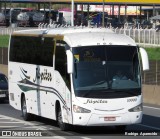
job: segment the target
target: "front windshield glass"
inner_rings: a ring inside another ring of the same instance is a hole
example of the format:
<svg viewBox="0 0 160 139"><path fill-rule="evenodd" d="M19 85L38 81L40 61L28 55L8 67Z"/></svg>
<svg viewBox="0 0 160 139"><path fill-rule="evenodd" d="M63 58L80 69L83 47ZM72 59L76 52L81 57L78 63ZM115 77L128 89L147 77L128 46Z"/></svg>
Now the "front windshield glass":
<svg viewBox="0 0 160 139"><path fill-rule="evenodd" d="M140 83L138 55L138 52L137 47L133 46L88 46L86 47L82 46L84 47L79 47L73 48L74 61L74 70L73 79L75 92L76 96L82 97L97 98L110 98L125 97L139 95L140 93ZM117 95L117 92L119 92L119 95Z"/></svg>

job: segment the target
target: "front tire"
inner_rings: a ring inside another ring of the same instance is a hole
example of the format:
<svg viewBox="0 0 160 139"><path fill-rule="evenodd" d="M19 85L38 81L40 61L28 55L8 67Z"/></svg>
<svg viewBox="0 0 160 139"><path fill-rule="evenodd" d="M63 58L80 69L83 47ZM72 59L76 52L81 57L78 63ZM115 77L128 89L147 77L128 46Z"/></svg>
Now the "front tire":
<svg viewBox="0 0 160 139"><path fill-rule="evenodd" d="M62 112L60 106L59 106L58 110L57 119L58 125L62 131L66 131L69 130L69 125L65 123L63 123Z"/></svg>
<svg viewBox="0 0 160 139"><path fill-rule="evenodd" d="M27 113L27 106L25 96L23 96L21 104L21 109L23 118L25 121L29 121L31 118L31 114Z"/></svg>

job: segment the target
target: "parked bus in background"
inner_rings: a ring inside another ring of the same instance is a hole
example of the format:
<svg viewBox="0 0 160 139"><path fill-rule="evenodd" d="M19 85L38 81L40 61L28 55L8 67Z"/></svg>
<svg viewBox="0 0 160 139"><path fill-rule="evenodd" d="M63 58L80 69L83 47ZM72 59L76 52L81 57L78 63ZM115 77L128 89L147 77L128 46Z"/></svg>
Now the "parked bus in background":
<svg viewBox="0 0 160 139"><path fill-rule="evenodd" d="M17 23L17 16L21 11L23 8L5 8L7 9L2 9L2 11L5 16L6 22L6 26L8 26L13 23Z"/></svg>
<svg viewBox="0 0 160 139"><path fill-rule="evenodd" d="M24 13L23 11L17 16L17 20L18 26L32 26L30 27L38 26L40 23L44 23L44 17L45 19L44 14L39 11L32 10L30 11L26 11L26 9Z"/></svg>
<svg viewBox="0 0 160 139"><path fill-rule="evenodd" d="M58 22L58 11L57 11L53 9L40 9L40 11L43 15L44 13L45 23L49 23L48 24L51 22Z"/></svg>
<svg viewBox="0 0 160 139"><path fill-rule="evenodd" d="M29 26L29 18L30 18L27 12L20 12L17 16L17 26L26 26L24 27Z"/></svg>
<svg viewBox="0 0 160 139"><path fill-rule="evenodd" d="M5 21L5 15L2 13L0 13L0 25L5 25L6 24Z"/></svg>
<svg viewBox="0 0 160 139"><path fill-rule="evenodd" d="M143 70L149 70L148 56L145 50L137 46L134 40L125 35L115 33L105 28L61 28L47 29L37 29L33 30L17 31L12 34L10 40L8 68L9 84L9 97L10 105L19 110L21 110L24 120L29 120L33 114L52 119L57 121L61 130L67 130L70 125L93 126L116 126L117 129L124 130L127 125L136 124L142 122L142 98L141 67L140 60L142 60ZM118 71L125 75L125 78L116 78Z"/></svg>
<svg viewBox="0 0 160 139"><path fill-rule="evenodd" d="M18 27L19 26L29 26L30 25L30 21L29 23L30 19L29 21L30 17L30 14L28 14L34 10L31 8L22 8L20 12L17 16L17 23L16 21Z"/></svg>
<svg viewBox="0 0 160 139"><path fill-rule="evenodd" d="M64 9L60 9L58 10L59 14L59 20L64 24L71 25L71 10L68 8L62 8Z"/></svg>
<svg viewBox="0 0 160 139"><path fill-rule="evenodd" d="M45 22L45 18L44 14L39 11L38 11L34 12L34 13L31 20L33 20L29 22L33 22L33 26L37 26L41 23L44 23Z"/></svg>

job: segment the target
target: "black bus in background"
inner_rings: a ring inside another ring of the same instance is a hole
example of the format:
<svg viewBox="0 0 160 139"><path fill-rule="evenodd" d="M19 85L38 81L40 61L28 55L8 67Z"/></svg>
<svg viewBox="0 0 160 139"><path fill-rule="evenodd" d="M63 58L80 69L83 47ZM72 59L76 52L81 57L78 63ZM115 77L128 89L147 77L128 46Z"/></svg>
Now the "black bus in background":
<svg viewBox="0 0 160 139"><path fill-rule="evenodd" d="M2 9L2 13L4 14L5 18L5 24L6 26L10 26L11 23L16 23L17 21L17 16L22 10L23 9L25 8L4 8L6 9Z"/></svg>
<svg viewBox="0 0 160 139"><path fill-rule="evenodd" d="M63 13L56 11L58 10L50 9L52 10L47 9L43 10L45 9L40 9L40 12L44 14L45 18L45 23L49 24L50 23L54 23L62 25L63 23Z"/></svg>

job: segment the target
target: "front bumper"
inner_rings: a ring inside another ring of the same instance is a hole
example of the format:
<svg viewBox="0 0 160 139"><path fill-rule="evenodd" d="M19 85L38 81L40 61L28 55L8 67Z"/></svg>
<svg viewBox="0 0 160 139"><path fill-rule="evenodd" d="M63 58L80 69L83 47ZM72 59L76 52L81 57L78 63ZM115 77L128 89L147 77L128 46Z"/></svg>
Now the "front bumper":
<svg viewBox="0 0 160 139"><path fill-rule="evenodd" d="M142 119L142 112L126 112L128 113L116 114L94 114L96 113L88 114L75 114L73 120L74 118L73 123L74 125L91 126L104 126L121 125L127 125L141 123ZM115 118L115 120L112 119L110 122L110 120L106 120L106 116L107 118L110 117Z"/></svg>

